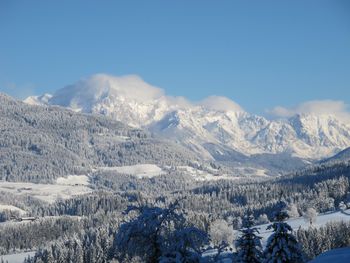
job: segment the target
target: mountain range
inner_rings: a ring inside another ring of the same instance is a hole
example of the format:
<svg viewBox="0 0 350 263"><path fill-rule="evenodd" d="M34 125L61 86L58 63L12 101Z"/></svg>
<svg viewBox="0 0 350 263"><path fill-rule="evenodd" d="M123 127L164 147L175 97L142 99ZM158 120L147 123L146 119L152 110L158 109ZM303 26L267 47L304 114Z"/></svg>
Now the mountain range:
<svg viewBox="0 0 350 263"><path fill-rule="evenodd" d="M103 74L98 74L61 89L52 95L33 96L26 99L25 103L39 105L58 105L79 112L105 115L136 128L142 128L162 138L170 139L188 148L204 159L213 160L238 160L255 157L261 155L283 155L310 161L329 157L350 146L350 124L330 114L315 115L311 114L297 114L287 119L269 119L246 112L239 105L224 97L213 96L196 103L191 102L182 97L173 97L165 95L162 89L151 86L136 76L115 77Z"/></svg>

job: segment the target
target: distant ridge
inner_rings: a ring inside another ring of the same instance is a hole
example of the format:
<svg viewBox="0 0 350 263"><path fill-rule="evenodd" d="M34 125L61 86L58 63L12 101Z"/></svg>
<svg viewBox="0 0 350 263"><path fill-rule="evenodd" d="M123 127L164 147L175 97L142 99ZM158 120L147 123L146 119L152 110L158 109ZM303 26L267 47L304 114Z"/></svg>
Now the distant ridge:
<svg viewBox="0 0 350 263"><path fill-rule="evenodd" d="M146 83L140 78L135 76L115 77L102 74L98 74L57 91L53 96L30 97L24 101L31 104L48 105L58 105L69 108L75 111L105 115L134 127L143 128L159 136L179 143L195 152L203 158L214 160L218 156L230 151L249 156L257 154L284 154L308 160L318 160L329 157L350 146L350 125L332 115L297 114L288 119L282 120L270 120L246 112L238 105L226 98L214 96L197 103L192 103L181 97L166 96L162 90ZM220 148L226 148L224 152L220 153ZM210 144L218 147L205 147Z"/></svg>

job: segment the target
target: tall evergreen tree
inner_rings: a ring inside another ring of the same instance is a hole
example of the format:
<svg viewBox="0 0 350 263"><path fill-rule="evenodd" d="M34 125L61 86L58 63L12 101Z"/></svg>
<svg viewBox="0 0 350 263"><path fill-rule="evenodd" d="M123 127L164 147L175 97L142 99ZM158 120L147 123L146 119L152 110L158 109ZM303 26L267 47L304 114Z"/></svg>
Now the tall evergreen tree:
<svg viewBox="0 0 350 263"><path fill-rule="evenodd" d="M253 227L254 223L254 219L253 214L249 213L244 217L243 224L243 228L244 229L240 230L242 234L236 242L237 254L236 262L241 263L259 263L263 261L262 247L261 242L261 237L258 236L259 232L258 228Z"/></svg>
<svg viewBox="0 0 350 263"><path fill-rule="evenodd" d="M292 227L284 221L288 218L288 214L283 210L276 214L274 223L268 226L267 230L273 229L273 234L269 237L264 253L265 259L264 263L300 263L305 262L302 251L301 247L292 233Z"/></svg>

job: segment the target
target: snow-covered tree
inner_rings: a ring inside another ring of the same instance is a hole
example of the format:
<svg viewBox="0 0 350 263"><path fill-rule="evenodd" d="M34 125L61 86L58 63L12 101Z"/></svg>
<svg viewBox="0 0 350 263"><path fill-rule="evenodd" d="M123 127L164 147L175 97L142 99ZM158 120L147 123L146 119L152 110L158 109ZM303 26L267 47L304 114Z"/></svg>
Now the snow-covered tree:
<svg viewBox="0 0 350 263"><path fill-rule="evenodd" d="M291 203L293 204L288 205L287 210L288 216L291 218L295 218L300 216L299 211L298 213L298 209L296 205L297 204Z"/></svg>
<svg viewBox="0 0 350 263"><path fill-rule="evenodd" d="M145 206L135 207L131 207L125 212L137 211L137 216L130 221L121 225L115 239L116 256L122 259L136 257L140 257L145 262L158 262L160 259L163 262L197 262L199 250L203 244L207 242L208 238L206 233L187 223L183 213L179 211L177 201L166 208Z"/></svg>
<svg viewBox="0 0 350 263"><path fill-rule="evenodd" d="M252 214L248 214L243 221L243 229L240 230L242 234L236 242L237 255L236 262L243 263L249 262L250 263L257 263L262 262L263 258L261 240L260 242L261 237L258 236L259 232L257 228L253 227L254 223L254 218Z"/></svg>
<svg viewBox="0 0 350 263"><path fill-rule="evenodd" d="M256 221L257 224L265 224L270 223L270 222L267 215L265 214L261 214Z"/></svg>
<svg viewBox="0 0 350 263"><path fill-rule="evenodd" d="M346 210L347 207L343 201L342 200L339 204L339 209L342 211Z"/></svg>
<svg viewBox="0 0 350 263"><path fill-rule="evenodd" d="M312 225L316 222L317 216L317 211L313 208L308 208L303 215L305 220L306 221Z"/></svg>
<svg viewBox="0 0 350 263"><path fill-rule="evenodd" d="M273 231L272 235L268 239L266 247L264 251L265 263L300 263L305 262L302 250L295 237L292 233L292 227L284 221L289 217L286 211L282 210L276 214L274 223L268 226L267 230L272 229Z"/></svg>
<svg viewBox="0 0 350 263"><path fill-rule="evenodd" d="M230 244L232 244L234 237L234 233L232 227L228 224L226 220L221 219L217 219L210 224L209 235L214 246L218 246L219 245L223 242Z"/></svg>

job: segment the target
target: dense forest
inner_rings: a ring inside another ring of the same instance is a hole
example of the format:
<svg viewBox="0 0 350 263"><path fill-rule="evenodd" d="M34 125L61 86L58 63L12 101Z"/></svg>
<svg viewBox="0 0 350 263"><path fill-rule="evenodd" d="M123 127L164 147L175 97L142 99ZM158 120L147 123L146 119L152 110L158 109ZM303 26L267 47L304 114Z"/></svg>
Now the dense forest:
<svg viewBox="0 0 350 263"><path fill-rule="evenodd" d="M154 256L147 254L149 250L142 242L148 243L149 239L142 241L142 237L149 236L157 222L166 229L159 230L163 236L159 237L166 246L156 253L159 262L174 262L165 257L173 258L177 248L183 257L195 258L191 262L199 262L200 257L206 250L215 249L222 252L213 257L207 257L206 260L217 260L226 253L237 259L241 249L238 245L241 237L247 234L245 229L254 229L254 225L270 223L285 223L285 219L304 215L308 209L312 208L318 213L333 211L346 208L349 198L350 161L324 164L312 167L285 177L256 182L244 179L240 182L225 180L202 182L184 180L184 175L175 171L171 174L155 178L143 179L108 173L104 175L100 174L93 179L95 189L94 193L63 200L59 200L52 204L38 201L33 201L30 197L19 199L14 196L1 195L0 202L20 206L28 212L28 216L39 218L31 223L12 222L10 219L13 214L6 216L6 211L2 211L3 222L0 229L0 250L2 254L18 251L38 250L36 256L26 262L93 262L124 262L121 258L129 258L127 262L154 262ZM329 249L350 245L348 222L330 224L320 228L301 229L293 231L287 227L285 232L296 237L295 241L302 251L303 260L310 259ZM286 218L276 218L276 210L286 213ZM130 238L124 237L126 233L135 233L131 243L125 242ZM266 257L266 251L260 247L262 258ZM163 220L163 213L167 214L169 222ZM251 223L247 225L247 214L251 219ZM186 244L182 244L181 240L188 240ZM149 229L139 226L149 225ZM255 233L258 241L260 233Z"/></svg>

